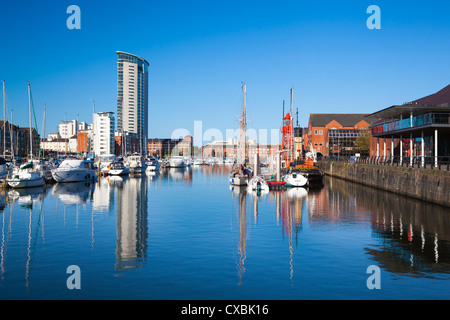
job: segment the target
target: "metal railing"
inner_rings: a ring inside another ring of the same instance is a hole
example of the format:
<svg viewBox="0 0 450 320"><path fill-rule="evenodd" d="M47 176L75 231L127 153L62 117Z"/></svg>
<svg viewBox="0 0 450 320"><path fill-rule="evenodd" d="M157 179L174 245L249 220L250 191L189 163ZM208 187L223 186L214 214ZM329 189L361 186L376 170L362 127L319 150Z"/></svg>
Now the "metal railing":
<svg viewBox="0 0 450 320"><path fill-rule="evenodd" d="M377 134L391 132L411 128L418 127L435 124L450 124L450 114L446 113L429 113L422 115L413 117L400 120L386 121L387 122L377 124L372 127L371 128L373 134Z"/></svg>
<svg viewBox="0 0 450 320"><path fill-rule="evenodd" d="M422 156L412 156L414 157L405 156L401 157L397 156L388 156L384 157L382 156L360 157L344 157L342 156L338 157L333 156L329 157L324 157L320 160L324 161L345 162L352 162L362 164L384 165L391 166L405 167L426 168L444 170L450 171L450 156L441 156L437 157L431 156L425 156L422 160Z"/></svg>

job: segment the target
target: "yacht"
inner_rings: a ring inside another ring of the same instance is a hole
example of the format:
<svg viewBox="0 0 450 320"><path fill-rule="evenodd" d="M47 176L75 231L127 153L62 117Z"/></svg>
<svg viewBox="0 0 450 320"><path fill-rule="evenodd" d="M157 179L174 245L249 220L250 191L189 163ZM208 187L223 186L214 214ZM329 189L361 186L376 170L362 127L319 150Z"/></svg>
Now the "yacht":
<svg viewBox="0 0 450 320"><path fill-rule="evenodd" d="M95 171L93 162L89 160L71 159L66 159L60 164L58 168L54 169L51 171L53 178L56 182L69 182L92 181L97 177Z"/></svg>
<svg viewBox="0 0 450 320"><path fill-rule="evenodd" d="M253 176L248 182L248 187L250 190L257 191L269 191L269 186L265 180L262 177L258 176Z"/></svg>
<svg viewBox="0 0 450 320"><path fill-rule="evenodd" d="M286 187L304 187L308 185L308 178L305 177L301 172L297 171L294 170L287 173L282 177L282 181L286 182Z"/></svg>
<svg viewBox="0 0 450 320"><path fill-rule="evenodd" d="M41 187L45 184L45 180L41 172L33 168L33 162L30 162L20 167L15 169L14 169L11 175L11 178L7 178L6 180L9 186L13 188Z"/></svg>
<svg viewBox="0 0 450 320"><path fill-rule="evenodd" d="M126 165L129 169L131 174L139 174L145 172L146 168L146 165L144 159L141 155L137 154L133 154L135 155L129 156L126 158L125 167Z"/></svg>
<svg viewBox="0 0 450 320"><path fill-rule="evenodd" d="M161 165L158 161L158 160L153 157L151 157L147 162L147 166L146 171L157 171L159 170Z"/></svg>
<svg viewBox="0 0 450 320"><path fill-rule="evenodd" d="M169 159L169 166L172 168L184 168L186 165L184 157L180 156L174 156Z"/></svg>
<svg viewBox="0 0 450 320"><path fill-rule="evenodd" d="M109 175L116 175L114 176L123 175L127 175L130 173L130 169L124 165L125 164L121 161L115 161L110 164Z"/></svg>
<svg viewBox="0 0 450 320"><path fill-rule="evenodd" d="M103 155L99 157L99 163L98 167L100 170L101 174L105 175L109 173L110 166L115 160L116 162L116 156L112 154L107 154L109 155Z"/></svg>

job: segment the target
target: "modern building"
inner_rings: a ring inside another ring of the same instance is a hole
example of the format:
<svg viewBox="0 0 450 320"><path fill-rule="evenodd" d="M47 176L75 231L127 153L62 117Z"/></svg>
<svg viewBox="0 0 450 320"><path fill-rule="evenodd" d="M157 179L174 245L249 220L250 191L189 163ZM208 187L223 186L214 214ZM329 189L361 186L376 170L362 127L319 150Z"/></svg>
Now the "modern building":
<svg viewBox="0 0 450 320"><path fill-rule="evenodd" d="M147 154L148 118L148 72L149 64L146 60L135 55L119 51L117 51L117 118L117 131L133 133L137 134L139 140L140 154Z"/></svg>
<svg viewBox="0 0 450 320"><path fill-rule="evenodd" d="M372 138L371 147L371 155L385 158L388 161L402 164L405 162L411 165L416 164L423 166L430 164L434 166L450 161L450 85L435 93L420 99L400 105L394 105L369 115L377 120L374 124L370 126Z"/></svg>
<svg viewBox="0 0 450 320"><path fill-rule="evenodd" d="M89 154L91 151L91 146L92 130L83 130L78 132L77 136L78 152L85 155Z"/></svg>
<svg viewBox="0 0 450 320"><path fill-rule="evenodd" d="M101 112L94 114L94 123L93 144L94 154L97 156L105 155L114 154L115 141L114 128L115 128L113 112Z"/></svg>
<svg viewBox="0 0 450 320"><path fill-rule="evenodd" d="M58 126L58 132L61 138L66 139L68 139L73 136L77 134L78 130L78 124L77 120L73 120L71 121L61 121L61 122Z"/></svg>
<svg viewBox="0 0 450 320"><path fill-rule="evenodd" d="M369 126L375 119L368 114L353 114L349 113L343 114L338 114L324 113L322 114L314 113L310 114L309 125L307 131L307 139L309 146L305 146L306 150L312 151L311 148L316 152L318 156L334 156L338 157L342 156L346 157L353 156L360 151L356 147L355 143L357 139L363 132L368 130ZM369 149L366 150L368 156Z"/></svg>

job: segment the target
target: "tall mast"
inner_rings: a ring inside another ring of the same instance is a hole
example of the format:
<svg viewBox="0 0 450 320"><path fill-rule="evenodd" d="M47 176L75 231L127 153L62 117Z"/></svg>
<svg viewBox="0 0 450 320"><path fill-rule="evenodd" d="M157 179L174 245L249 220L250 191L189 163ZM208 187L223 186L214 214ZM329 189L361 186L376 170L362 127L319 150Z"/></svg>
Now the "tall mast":
<svg viewBox="0 0 450 320"><path fill-rule="evenodd" d="M11 154L13 163L15 166L15 156L13 144L14 144L13 125L13 110L11 110L11 118L10 129L11 147Z"/></svg>
<svg viewBox="0 0 450 320"><path fill-rule="evenodd" d="M46 110L46 106L44 103L44 110L43 123L43 127L42 131L43 133L42 132L44 139L45 137L45 122ZM45 158L45 153L44 155L45 150L43 147L42 151L43 153L42 158Z"/></svg>
<svg viewBox="0 0 450 320"><path fill-rule="evenodd" d="M245 83L242 83L242 89L243 101L241 114L240 135L240 159L241 163L239 164L245 164L246 152L246 87Z"/></svg>
<svg viewBox="0 0 450 320"><path fill-rule="evenodd" d="M30 151L31 161L33 158L33 152L32 129L32 125L31 108L31 91L30 84L28 81L28 93L29 111L29 115L30 133Z"/></svg>
<svg viewBox="0 0 450 320"><path fill-rule="evenodd" d="M5 157L6 145L6 93L5 84L5 80L3 80L3 120L4 118L3 127L3 157Z"/></svg>
<svg viewBox="0 0 450 320"><path fill-rule="evenodd" d="M290 161L292 161L293 157L293 147L294 149L293 142L293 88L291 88L290 93L291 93L290 98Z"/></svg>

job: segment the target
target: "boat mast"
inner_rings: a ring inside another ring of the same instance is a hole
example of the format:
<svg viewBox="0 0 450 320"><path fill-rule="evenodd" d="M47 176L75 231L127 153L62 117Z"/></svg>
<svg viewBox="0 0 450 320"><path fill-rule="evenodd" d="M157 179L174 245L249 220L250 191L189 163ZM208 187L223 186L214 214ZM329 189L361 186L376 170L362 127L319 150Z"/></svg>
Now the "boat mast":
<svg viewBox="0 0 450 320"><path fill-rule="evenodd" d="M238 164L245 164L246 152L246 87L245 83L242 83L242 93L243 99L240 123L240 163Z"/></svg>
<svg viewBox="0 0 450 320"><path fill-rule="evenodd" d="M11 118L10 129L11 147L11 154L14 167L15 165L15 156L13 144L14 144L13 125L13 110L11 110Z"/></svg>
<svg viewBox="0 0 450 320"><path fill-rule="evenodd" d="M46 110L46 106L44 103L44 109L43 124L43 136L45 139L45 122ZM45 150L43 147L42 154L43 152L42 157L43 158L45 158Z"/></svg>
<svg viewBox="0 0 450 320"><path fill-rule="evenodd" d="M6 145L6 93L5 84L5 80L3 80L3 120L4 118L3 127L3 157L5 157Z"/></svg>
<svg viewBox="0 0 450 320"><path fill-rule="evenodd" d="M291 88L290 93L291 93L290 98L290 144L290 160L288 161L292 161L293 159L293 147L294 149L293 142L293 88Z"/></svg>
<svg viewBox="0 0 450 320"><path fill-rule="evenodd" d="M30 133L30 152L31 160L33 159L33 155L32 136L32 125L31 108L31 91L30 84L28 81L28 93L29 111L29 115Z"/></svg>

